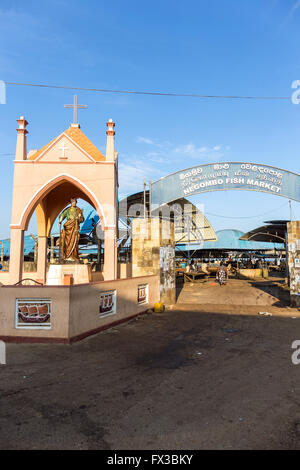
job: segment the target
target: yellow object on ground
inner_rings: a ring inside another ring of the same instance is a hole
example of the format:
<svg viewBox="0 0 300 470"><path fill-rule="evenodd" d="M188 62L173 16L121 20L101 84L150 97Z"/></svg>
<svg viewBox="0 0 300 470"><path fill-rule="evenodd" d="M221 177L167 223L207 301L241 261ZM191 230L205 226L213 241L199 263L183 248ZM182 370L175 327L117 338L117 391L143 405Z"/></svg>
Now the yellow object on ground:
<svg viewBox="0 0 300 470"><path fill-rule="evenodd" d="M159 313L164 311L164 304L161 302L156 302L154 305L154 311L155 313Z"/></svg>

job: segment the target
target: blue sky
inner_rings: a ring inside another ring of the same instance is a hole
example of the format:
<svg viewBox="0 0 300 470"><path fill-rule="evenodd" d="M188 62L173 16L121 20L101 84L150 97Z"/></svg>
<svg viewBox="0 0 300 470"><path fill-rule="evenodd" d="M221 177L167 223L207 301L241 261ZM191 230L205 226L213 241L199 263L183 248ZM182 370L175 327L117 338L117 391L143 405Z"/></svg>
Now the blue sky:
<svg viewBox="0 0 300 470"><path fill-rule="evenodd" d="M300 0L191 0L187 3L174 0L137 1L133 0L95 1L64 0L38 1L2 0L0 4L0 80L102 88L186 93L239 95L291 96L291 83L300 78ZM300 173L300 107L289 101L238 101L109 94L78 92L78 102L88 105L88 110L78 111L82 131L104 152L106 120L111 117L116 121L116 144L119 155L120 179L120 195L125 195L142 189L143 180L155 180L171 172L198 164L217 161L250 161L277 166ZM72 119L71 111L63 108L64 103L72 103L73 91L20 87L7 85L7 105L0 105L1 216L0 239L9 235L14 155L16 139L16 118L24 114L29 122L28 148L40 148L69 126ZM203 204L208 215L216 230L223 228L251 229L267 219L289 217L288 200L260 193L227 191L195 196L191 201ZM300 220L299 203L293 203L293 216Z"/></svg>

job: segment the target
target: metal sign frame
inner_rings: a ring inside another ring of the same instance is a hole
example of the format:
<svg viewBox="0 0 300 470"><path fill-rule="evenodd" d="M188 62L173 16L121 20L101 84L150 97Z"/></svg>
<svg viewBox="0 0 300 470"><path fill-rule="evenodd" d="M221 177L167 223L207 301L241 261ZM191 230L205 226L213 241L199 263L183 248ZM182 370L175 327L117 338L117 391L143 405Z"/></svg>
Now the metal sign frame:
<svg viewBox="0 0 300 470"><path fill-rule="evenodd" d="M152 210L177 199L207 192L227 190L242 190L262 192L287 198L300 202L300 175L283 169L263 164L248 162L220 162L193 166L167 175L152 183L151 188Z"/></svg>

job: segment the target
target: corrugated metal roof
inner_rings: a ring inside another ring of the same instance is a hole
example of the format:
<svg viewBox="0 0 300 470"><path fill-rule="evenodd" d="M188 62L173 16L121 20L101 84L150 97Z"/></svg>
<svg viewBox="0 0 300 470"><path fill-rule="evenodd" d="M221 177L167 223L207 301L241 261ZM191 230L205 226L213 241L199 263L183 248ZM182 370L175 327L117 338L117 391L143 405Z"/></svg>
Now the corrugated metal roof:
<svg viewBox="0 0 300 470"><path fill-rule="evenodd" d="M152 208L151 212L152 216L156 217L169 218L171 214L174 214L175 243L200 243L204 240L217 240L215 231L209 221L204 215L199 208L186 198L181 198L167 204L163 207L156 208ZM143 191L131 195L119 201L119 215L129 219L143 215L144 209L144 203L149 214L150 208L150 195L149 190L145 190L145 195Z"/></svg>
<svg viewBox="0 0 300 470"><path fill-rule="evenodd" d="M242 240L238 239L243 235L243 232L235 229L224 229L216 232L218 239L216 242L205 242L202 244L179 244L180 250L195 250L199 249L206 250L241 250L252 251L269 250L275 248L280 250L284 249L284 243L269 243L252 241ZM99 220L99 217L93 209L86 219L81 229L81 233L89 233L92 229L92 219ZM24 236L24 254L27 255L34 252L34 241L31 236ZM6 240L2 240L4 245L4 256L9 256L10 244L9 240L7 238ZM94 252L94 248L90 248L90 252ZM87 252L89 252L89 248L87 248Z"/></svg>
<svg viewBox="0 0 300 470"><path fill-rule="evenodd" d="M282 239L285 240L285 235L287 228L286 222L281 223L275 223L262 226L256 228L242 235L242 240L248 240L266 242L280 242Z"/></svg>
<svg viewBox="0 0 300 470"><path fill-rule="evenodd" d="M270 243L240 240L240 238L243 234L243 232L235 229L225 229L216 232L218 239L216 242L205 242L201 245L191 245L190 247L187 245L180 245L180 250L194 250L198 249L207 250L243 250L250 251L269 250L275 248L280 249L284 249L284 244L278 243Z"/></svg>

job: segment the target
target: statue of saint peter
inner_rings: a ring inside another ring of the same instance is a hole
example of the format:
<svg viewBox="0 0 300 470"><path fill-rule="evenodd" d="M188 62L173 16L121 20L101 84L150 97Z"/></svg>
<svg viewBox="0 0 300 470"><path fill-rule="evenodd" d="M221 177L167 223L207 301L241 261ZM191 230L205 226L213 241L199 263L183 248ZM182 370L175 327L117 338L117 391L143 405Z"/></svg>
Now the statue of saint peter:
<svg viewBox="0 0 300 470"><path fill-rule="evenodd" d="M64 261L79 261L79 255L78 250L80 234L80 225L84 220L83 214L81 209L77 205L77 199L73 196L70 201L72 205L63 211L59 218L60 232L60 250L61 256ZM61 225L64 219L66 219L65 223L61 231Z"/></svg>

